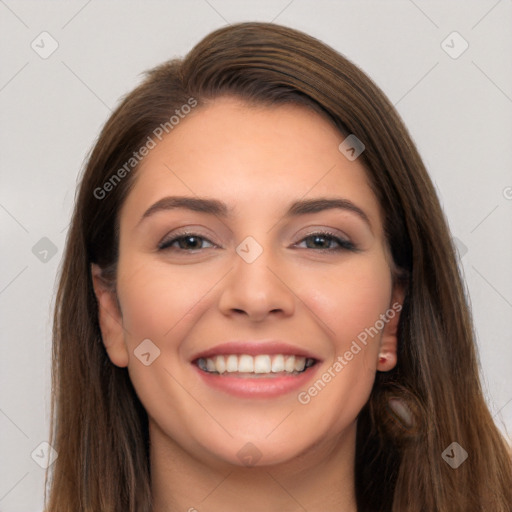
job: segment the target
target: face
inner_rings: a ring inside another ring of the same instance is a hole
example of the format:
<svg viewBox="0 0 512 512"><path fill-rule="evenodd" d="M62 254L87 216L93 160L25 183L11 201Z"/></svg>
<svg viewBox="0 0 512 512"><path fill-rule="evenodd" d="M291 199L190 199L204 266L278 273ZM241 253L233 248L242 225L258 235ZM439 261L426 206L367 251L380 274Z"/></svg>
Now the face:
<svg viewBox="0 0 512 512"><path fill-rule="evenodd" d="M138 170L137 179L120 212L120 245L116 297L103 286L97 268L92 266L103 338L112 363L127 368L138 395L148 413L152 435L163 445L181 450L209 464L283 464L327 445L332 446L354 435L357 416L370 394L376 371L388 371L396 364L396 329L402 295L392 284L389 255L386 248L380 208L359 158L350 162L338 148L344 137L324 118L302 106L250 107L237 99L221 98L191 113L149 153ZM170 196L197 200L191 205Z"/></svg>

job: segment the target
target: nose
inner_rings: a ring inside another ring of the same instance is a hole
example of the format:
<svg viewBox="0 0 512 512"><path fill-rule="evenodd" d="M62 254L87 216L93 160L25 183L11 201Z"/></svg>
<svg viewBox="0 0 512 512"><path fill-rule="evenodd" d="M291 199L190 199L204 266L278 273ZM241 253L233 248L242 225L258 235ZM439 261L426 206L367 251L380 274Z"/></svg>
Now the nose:
<svg viewBox="0 0 512 512"><path fill-rule="evenodd" d="M257 259L251 262L246 261L235 252L234 265L223 282L223 286L219 301L219 308L223 314L228 316L245 315L254 322L260 322L266 319L269 314L283 318L293 315L296 305L297 298L293 291L293 286L288 275L284 272L283 265L278 263L269 249L264 249Z"/></svg>

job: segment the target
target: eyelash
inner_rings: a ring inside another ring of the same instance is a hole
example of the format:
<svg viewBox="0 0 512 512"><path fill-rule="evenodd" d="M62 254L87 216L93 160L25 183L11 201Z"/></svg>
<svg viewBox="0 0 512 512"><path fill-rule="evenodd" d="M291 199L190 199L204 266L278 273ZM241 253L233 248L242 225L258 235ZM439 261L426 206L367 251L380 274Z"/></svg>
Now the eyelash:
<svg viewBox="0 0 512 512"><path fill-rule="evenodd" d="M302 242L309 238L319 236L332 240L339 244L339 247L333 249L329 248L317 249L318 251L335 252L349 250L347 251L357 252L358 250L352 242L342 239L327 231L318 231L310 234L299 241ZM162 241L158 246L158 250L163 251L168 250L172 250L171 245L178 241L190 238L202 239L214 245L211 241L204 237L195 233L189 232L182 233L169 240ZM188 252L192 252L185 249L180 249L183 251ZM195 250L201 250L200 248Z"/></svg>

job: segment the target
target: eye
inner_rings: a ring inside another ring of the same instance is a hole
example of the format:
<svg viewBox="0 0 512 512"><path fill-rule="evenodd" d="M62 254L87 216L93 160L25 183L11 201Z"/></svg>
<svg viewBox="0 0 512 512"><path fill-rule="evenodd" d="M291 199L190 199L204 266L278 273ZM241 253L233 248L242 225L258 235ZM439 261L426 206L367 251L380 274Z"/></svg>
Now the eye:
<svg viewBox="0 0 512 512"><path fill-rule="evenodd" d="M178 250L182 250L188 252L195 250L203 249L205 247L201 247L203 241L211 244L213 246L214 244L204 237L194 233L184 233L169 239L164 239L158 246L158 250L167 250L172 248ZM173 247L177 242L178 246Z"/></svg>
<svg viewBox="0 0 512 512"><path fill-rule="evenodd" d="M304 238L300 243L304 242L302 241L312 240L312 244L306 243L308 249L316 249L330 251L340 251L344 250L357 251L356 246L352 242L338 237L332 233L326 232L316 232L311 234ZM330 243L335 242L338 246L333 248Z"/></svg>
<svg viewBox="0 0 512 512"><path fill-rule="evenodd" d="M335 251L349 250L354 252L358 250L352 242L341 238L332 233L323 231L313 233L302 239L301 243L306 242L306 248L326 251L330 252ZM176 235L171 238L163 240L158 246L158 250L173 250L189 252L204 249L210 247L204 247L205 242L211 245L211 247L216 246L210 240L196 233L187 232ZM338 245L333 247L332 244L333 242ZM313 243L308 243L309 240Z"/></svg>

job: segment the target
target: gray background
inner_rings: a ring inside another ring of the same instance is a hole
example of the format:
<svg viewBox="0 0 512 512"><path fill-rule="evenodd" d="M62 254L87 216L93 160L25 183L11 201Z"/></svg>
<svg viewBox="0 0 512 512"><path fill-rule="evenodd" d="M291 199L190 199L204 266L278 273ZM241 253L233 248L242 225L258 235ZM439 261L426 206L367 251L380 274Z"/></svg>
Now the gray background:
<svg viewBox="0 0 512 512"><path fill-rule="evenodd" d="M183 55L207 33L228 23L243 21L271 21L304 30L336 48L370 75L394 103L410 131L434 181L453 234L460 249L461 263L474 314L483 383L489 406L500 428L511 440L512 424L512 333L512 171L512 0L429 2L425 0L373 1L257 1L213 0L122 2L28 1L0 0L1 67L0 72L1 144L0 221L2 228L0 279L1 342L0 365L0 512L41 511L44 471L36 462L41 443L48 439L50 383L51 316L56 274L60 262L75 193L77 176L100 129L121 96L131 90L141 79L141 72L172 57ZM51 50L51 41L40 33L47 30L59 47L45 59L31 47L33 40L39 52ZM450 33L457 31L470 46L460 55L464 42Z"/></svg>

